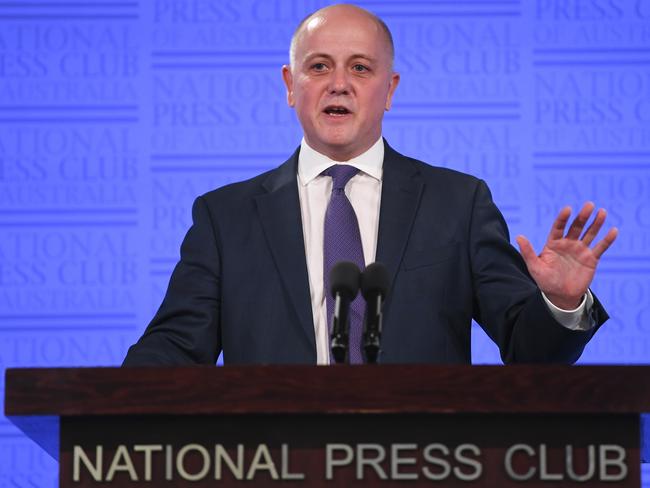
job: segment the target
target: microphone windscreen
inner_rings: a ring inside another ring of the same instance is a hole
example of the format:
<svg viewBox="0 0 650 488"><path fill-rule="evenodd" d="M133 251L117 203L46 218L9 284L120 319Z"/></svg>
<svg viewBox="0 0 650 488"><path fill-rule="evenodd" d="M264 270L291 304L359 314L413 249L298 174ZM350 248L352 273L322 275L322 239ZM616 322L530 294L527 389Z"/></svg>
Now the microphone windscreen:
<svg viewBox="0 0 650 488"><path fill-rule="evenodd" d="M338 293L350 300L353 300L356 296L358 292L360 284L360 271L358 267L355 263L345 261L341 261L334 265L330 272L330 292L333 298Z"/></svg>
<svg viewBox="0 0 650 488"><path fill-rule="evenodd" d="M390 277L388 271L384 265L378 262L376 262L367 266L361 276L361 292L363 296L367 301L372 299L379 294L383 297L385 297L390 286Z"/></svg>

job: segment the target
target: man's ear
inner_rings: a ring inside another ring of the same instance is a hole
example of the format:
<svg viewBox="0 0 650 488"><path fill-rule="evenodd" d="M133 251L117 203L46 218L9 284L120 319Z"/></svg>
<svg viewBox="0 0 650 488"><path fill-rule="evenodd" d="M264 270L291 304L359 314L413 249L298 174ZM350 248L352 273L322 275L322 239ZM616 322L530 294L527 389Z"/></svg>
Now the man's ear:
<svg viewBox="0 0 650 488"><path fill-rule="evenodd" d="M392 103L392 98L395 91L400 80L400 76L398 72L393 72L391 76L385 107L386 111L390 110Z"/></svg>
<svg viewBox="0 0 650 488"><path fill-rule="evenodd" d="M289 65L282 65L282 76L287 89L287 102L290 107L293 107L295 102L293 95L293 76Z"/></svg>

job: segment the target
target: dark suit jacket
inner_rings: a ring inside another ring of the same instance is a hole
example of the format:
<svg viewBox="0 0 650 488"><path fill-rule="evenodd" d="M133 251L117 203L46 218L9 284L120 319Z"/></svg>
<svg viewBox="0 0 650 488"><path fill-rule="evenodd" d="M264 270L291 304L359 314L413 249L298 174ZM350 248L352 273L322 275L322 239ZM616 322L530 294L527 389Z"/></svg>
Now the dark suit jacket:
<svg viewBox="0 0 650 488"><path fill-rule="evenodd" d="M597 326L589 332L570 331L554 321L518 252L510 245L507 227L483 180L447 169L436 168L396 153L386 143L376 261L386 264L393 281L384 310L381 363L470 363L471 318L476 320L499 347L504 362L573 362L578 358L588 340L608 316L596 299L592 314ZM129 349L124 365L213 364L223 349L225 363L316 363L316 349L296 175L298 151L278 168L243 182L230 185L198 197L193 206L193 224L182 243L180 260L173 273L163 303L141 339Z"/></svg>

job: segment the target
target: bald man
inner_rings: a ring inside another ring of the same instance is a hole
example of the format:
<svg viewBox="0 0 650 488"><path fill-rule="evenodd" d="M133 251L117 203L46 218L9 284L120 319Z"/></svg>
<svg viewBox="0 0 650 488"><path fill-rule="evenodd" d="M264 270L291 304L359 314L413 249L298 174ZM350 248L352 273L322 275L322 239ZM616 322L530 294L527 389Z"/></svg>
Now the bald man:
<svg viewBox="0 0 650 488"><path fill-rule="evenodd" d="M382 121L401 78L393 69L393 41L386 24L367 11L348 4L321 9L301 22L291 41L290 65L281 67L289 106L296 110L305 136L294 154L276 169L249 180L224 187L198 197L193 206L193 224L182 243L181 258L174 271L162 305L140 340L129 349L124 365L214 364L221 351L225 363L331 363L325 287L328 270L324 259L325 221L333 191L333 167L354 167L342 190L358 224L359 250L365 265L377 261L386 265L392 284L385 307L380 363L471 363L470 346L471 319L475 319L498 345L504 362L574 362L608 315L588 289L600 257L616 238L617 229L611 229L602 240L591 246L606 217L601 209L585 231L595 206L587 202L565 232L571 209L561 209L542 252L537 256L526 237L517 237L521 255L510 245L507 227L483 180L447 169L437 168L395 152L382 137ZM361 348L358 340L350 342L350 350Z"/></svg>

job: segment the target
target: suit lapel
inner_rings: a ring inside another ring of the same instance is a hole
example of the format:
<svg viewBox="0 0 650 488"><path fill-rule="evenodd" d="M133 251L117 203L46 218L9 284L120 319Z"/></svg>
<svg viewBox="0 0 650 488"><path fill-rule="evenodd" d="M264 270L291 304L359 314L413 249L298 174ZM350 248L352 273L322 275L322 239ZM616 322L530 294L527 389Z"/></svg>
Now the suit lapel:
<svg viewBox="0 0 650 488"><path fill-rule="evenodd" d="M385 153L383 167L382 188L376 260L386 266L390 274L392 284L399 268L419 205L424 185L419 176L417 168L405 157L396 152L384 141L385 147Z"/></svg>
<svg viewBox="0 0 650 488"><path fill-rule="evenodd" d="M304 244L300 206L297 183L297 171L298 151L296 151L289 160L271 173L263 185L267 192L255 198L263 229L280 275L302 327L315 351L315 338Z"/></svg>

